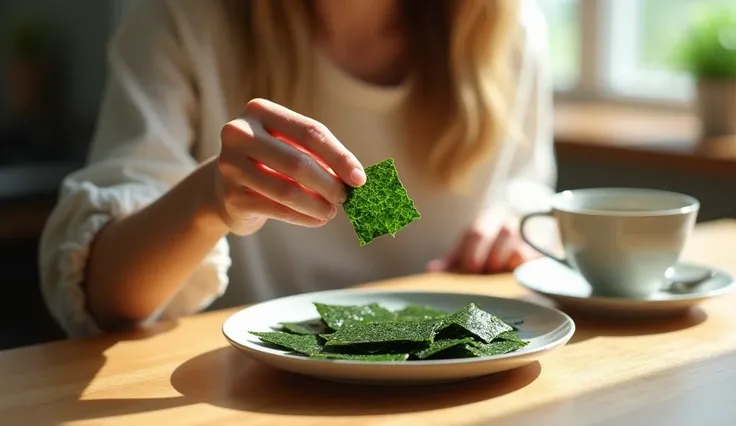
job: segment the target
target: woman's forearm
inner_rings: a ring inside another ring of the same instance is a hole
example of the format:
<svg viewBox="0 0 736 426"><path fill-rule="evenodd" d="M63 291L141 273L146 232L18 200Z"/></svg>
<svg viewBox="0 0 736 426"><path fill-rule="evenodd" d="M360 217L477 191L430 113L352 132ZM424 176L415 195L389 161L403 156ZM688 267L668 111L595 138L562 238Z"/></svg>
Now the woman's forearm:
<svg viewBox="0 0 736 426"><path fill-rule="evenodd" d="M208 161L154 203L131 215L111 222L99 232L92 245L85 276L85 288L90 312L104 328L118 328L143 320L168 301L197 268L219 240L229 231L217 213L212 196L213 184L213 162Z"/></svg>

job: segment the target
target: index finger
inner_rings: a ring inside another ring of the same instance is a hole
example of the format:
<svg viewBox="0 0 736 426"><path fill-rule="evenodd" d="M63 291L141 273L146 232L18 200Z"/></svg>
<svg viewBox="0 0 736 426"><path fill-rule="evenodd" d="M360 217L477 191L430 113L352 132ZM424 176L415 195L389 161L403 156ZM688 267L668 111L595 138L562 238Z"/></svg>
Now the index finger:
<svg viewBox="0 0 736 426"><path fill-rule="evenodd" d="M261 99L255 99L248 103L246 110L258 119L266 130L273 131L280 134L294 142L300 144L309 151L317 156L345 182L354 186L361 186L366 182L365 170L355 156L344 146L338 140L324 125L314 120L273 102Z"/></svg>

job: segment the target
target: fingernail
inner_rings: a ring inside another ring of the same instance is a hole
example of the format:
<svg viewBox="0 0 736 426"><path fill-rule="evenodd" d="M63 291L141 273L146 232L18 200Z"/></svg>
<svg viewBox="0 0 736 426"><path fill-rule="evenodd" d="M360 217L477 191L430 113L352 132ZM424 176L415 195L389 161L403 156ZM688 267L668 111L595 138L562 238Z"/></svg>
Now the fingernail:
<svg viewBox="0 0 736 426"><path fill-rule="evenodd" d="M337 209L335 205L331 206L329 211L328 213L328 217L329 219L333 219L336 215L337 213Z"/></svg>
<svg viewBox="0 0 736 426"><path fill-rule="evenodd" d="M363 185L366 181L366 177L365 173L362 169L355 167L351 172L349 176L349 178L352 182L354 184L359 186Z"/></svg>
<svg viewBox="0 0 736 426"><path fill-rule="evenodd" d="M344 189L343 189L339 197L339 204L343 204L347 201L348 195L347 191Z"/></svg>

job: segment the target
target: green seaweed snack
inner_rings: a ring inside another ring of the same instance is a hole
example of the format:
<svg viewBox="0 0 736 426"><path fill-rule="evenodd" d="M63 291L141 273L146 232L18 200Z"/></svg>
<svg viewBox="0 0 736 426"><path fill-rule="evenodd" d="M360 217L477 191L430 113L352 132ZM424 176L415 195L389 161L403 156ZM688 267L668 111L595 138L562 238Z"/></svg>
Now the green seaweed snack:
<svg viewBox="0 0 736 426"><path fill-rule="evenodd" d="M502 355L522 349L530 343L518 336L516 328L472 303L454 312L445 312L430 306L410 305L393 311L376 303L360 305L342 305L313 302L319 317L299 322L281 322L281 330L269 332L250 332L264 341L305 357L346 362L415 362L447 359L489 357Z"/></svg>
<svg viewBox="0 0 736 426"><path fill-rule="evenodd" d="M396 318L396 314L374 303L365 305L344 306L340 305L331 305L315 302L314 304L322 320L327 326L333 330L339 330L342 326L356 323L371 322L383 322L392 321Z"/></svg>
<svg viewBox="0 0 736 426"><path fill-rule="evenodd" d="M431 307L418 305L410 305L396 312L397 320L413 320L436 319L442 318L447 316L447 313Z"/></svg>
<svg viewBox="0 0 736 426"><path fill-rule="evenodd" d="M458 339L438 340L432 343L430 346L418 351L416 351L413 355L420 359L425 359L447 350L453 348L457 346L468 344L473 342L473 338L466 338L462 339Z"/></svg>
<svg viewBox="0 0 736 426"><path fill-rule="evenodd" d="M314 355L322 352L323 348L319 340L319 336L315 335L303 335L293 334L277 331L275 332L251 332L251 334L258 336L261 340L279 346L307 355Z"/></svg>
<svg viewBox="0 0 736 426"><path fill-rule="evenodd" d="M496 341L500 340L518 342L524 342L518 335L513 332L515 331L507 331L500 334L496 337Z"/></svg>
<svg viewBox="0 0 736 426"><path fill-rule="evenodd" d="M495 341L491 343L483 343L475 341L465 345L465 349L469 351L473 355L477 357L501 355L515 351L526 346L527 342L519 341Z"/></svg>
<svg viewBox="0 0 736 426"><path fill-rule="evenodd" d="M366 361L378 362L385 361L383 362L394 361L405 361L409 358L409 353L393 354L354 354L332 353L321 353L312 356L312 358L324 359L343 360Z"/></svg>
<svg viewBox="0 0 736 426"><path fill-rule="evenodd" d="M356 188L350 187L348 191L348 199L342 206L353 227L361 246L365 245L377 238L387 234L393 236L399 231L413 222L422 218L399 178L393 159L390 158L379 163L365 168L367 179L363 186Z"/></svg>
<svg viewBox="0 0 736 426"><path fill-rule="evenodd" d="M434 320L425 320L423 321L402 321L379 323L367 323L347 325L332 334L322 335L326 340L326 346L347 346L352 345L394 343L398 344L415 343L430 345L433 341L436 329L442 324Z"/></svg>
<svg viewBox="0 0 736 426"><path fill-rule="evenodd" d="M318 335L321 334L328 333L330 329L321 318L320 318L299 322L284 322L280 323L283 331L288 333L305 335L310 334Z"/></svg>
<svg viewBox="0 0 736 426"><path fill-rule="evenodd" d="M454 338L459 338L472 336L485 343L489 343L502 333L512 331L512 327L490 314L478 308L475 304L471 303L459 311L445 318L443 327L439 330L441 337Z"/></svg>

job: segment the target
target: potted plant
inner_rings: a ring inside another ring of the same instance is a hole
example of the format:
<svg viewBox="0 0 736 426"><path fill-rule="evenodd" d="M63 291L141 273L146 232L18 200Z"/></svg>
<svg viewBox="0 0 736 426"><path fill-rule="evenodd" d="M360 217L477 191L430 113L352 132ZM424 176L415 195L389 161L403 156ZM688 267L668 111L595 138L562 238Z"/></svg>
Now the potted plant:
<svg viewBox="0 0 736 426"><path fill-rule="evenodd" d="M16 113L22 114L34 113L36 108L42 103L42 78L47 67L47 44L44 30L40 23L34 20L25 20L16 22L12 29L9 39L9 58L5 75L11 95L11 101Z"/></svg>
<svg viewBox="0 0 736 426"><path fill-rule="evenodd" d="M681 68L693 77L697 85L697 111L702 124L702 138L707 139L736 135L736 6L715 7L711 4L691 16L695 17L680 46L677 57Z"/></svg>

